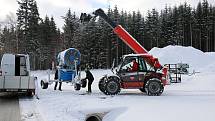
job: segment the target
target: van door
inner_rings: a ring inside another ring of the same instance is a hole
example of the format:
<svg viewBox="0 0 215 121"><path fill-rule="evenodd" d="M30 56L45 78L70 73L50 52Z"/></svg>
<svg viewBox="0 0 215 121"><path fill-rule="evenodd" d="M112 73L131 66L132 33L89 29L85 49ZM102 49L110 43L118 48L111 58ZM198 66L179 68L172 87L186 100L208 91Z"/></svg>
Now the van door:
<svg viewBox="0 0 215 121"><path fill-rule="evenodd" d="M1 64L2 74L2 75L13 76L15 75L15 55L11 54L4 54L2 58Z"/></svg>
<svg viewBox="0 0 215 121"><path fill-rule="evenodd" d="M26 61L26 57L24 56L17 55L15 58L15 75L18 76L27 76L27 72Z"/></svg>
<svg viewBox="0 0 215 121"><path fill-rule="evenodd" d="M15 76L20 76L20 57L19 56L15 56Z"/></svg>

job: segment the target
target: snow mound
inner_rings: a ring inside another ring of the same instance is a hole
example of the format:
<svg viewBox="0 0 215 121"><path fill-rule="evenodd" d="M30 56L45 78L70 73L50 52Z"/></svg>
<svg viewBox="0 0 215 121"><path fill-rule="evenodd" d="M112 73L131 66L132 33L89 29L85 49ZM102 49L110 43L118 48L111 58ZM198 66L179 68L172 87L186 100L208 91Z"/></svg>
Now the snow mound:
<svg viewBox="0 0 215 121"><path fill-rule="evenodd" d="M187 63L190 65L190 69L200 71L215 71L215 69L211 67L215 67L215 62L214 64L215 56L215 52L209 52L205 53L200 50L197 49L192 47L174 46L170 45L163 48L159 48L155 47L150 50L149 53L158 58L161 64L166 64L183 63Z"/></svg>

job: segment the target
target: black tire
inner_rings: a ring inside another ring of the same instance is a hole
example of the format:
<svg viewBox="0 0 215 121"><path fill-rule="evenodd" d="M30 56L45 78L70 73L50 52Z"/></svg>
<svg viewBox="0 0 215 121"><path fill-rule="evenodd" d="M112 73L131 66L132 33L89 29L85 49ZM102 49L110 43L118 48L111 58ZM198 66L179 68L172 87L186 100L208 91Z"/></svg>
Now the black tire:
<svg viewBox="0 0 215 121"><path fill-rule="evenodd" d="M105 82L104 89L104 93L107 95L117 95L120 91L120 84L118 80L119 79L114 78L110 78L106 81Z"/></svg>
<svg viewBox="0 0 215 121"><path fill-rule="evenodd" d="M188 70L185 68L184 68L181 70L185 73L188 73Z"/></svg>
<svg viewBox="0 0 215 121"><path fill-rule="evenodd" d="M81 80L81 87L84 88L85 88L87 84L87 80L86 79L82 79L84 80Z"/></svg>
<svg viewBox="0 0 215 121"><path fill-rule="evenodd" d="M104 90L105 84L105 77L104 77L101 79L100 80L98 84L99 90L104 93L105 89Z"/></svg>
<svg viewBox="0 0 215 121"><path fill-rule="evenodd" d="M41 88L43 89L47 89L48 87L48 83L45 83L42 79L41 81L40 85L41 83Z"/></svg>
<svg viewBox="0 0 215 121"><path fill-rule="evenodd" d="M32 91L27 91L27 96L29 97L33 97L34 96L34 92Z"/></svg>
<svg viewBox="0 0 215 121"><path fill-rule="evenodd" d="M76 83L74 86L74 88L77 92L78 91L81 89L81 84Z"/></svg>
<svg viewBox="0 0 215 121"><path fill-rule="evenodd" d="M162 81L156 78L154 78L149 80L148 80L145 85L145 90L147 94L147 95L152 96L159 96L163 93L164 87L162 82L160 82Z"/></svg>
<svg viewBox="0 0 215 121"><path fill-rule="evenodd" d="M142 92L146 92L145 88L140 88L139 90Z"/></svg>
<svg viewBox="0 0 215 121"><path fill-rule="evenodd" d="M33 95L37 95L35 94L35 90L36 89L32 90Z"/></svg>

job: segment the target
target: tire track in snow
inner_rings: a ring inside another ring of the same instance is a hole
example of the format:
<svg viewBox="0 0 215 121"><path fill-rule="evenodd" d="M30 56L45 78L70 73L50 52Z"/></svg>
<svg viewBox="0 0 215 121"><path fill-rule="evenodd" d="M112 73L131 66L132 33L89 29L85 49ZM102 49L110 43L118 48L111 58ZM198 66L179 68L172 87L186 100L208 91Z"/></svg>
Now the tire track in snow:
<svg viewBox="0 0 215 121"><path fill-rule="evenodd" d="M21 114L21 121L45 121L41 115L39 110L38 109L35 101L37 101L33 98L23 98L25 97L21 98L20 97L19 102Z"/></svg>

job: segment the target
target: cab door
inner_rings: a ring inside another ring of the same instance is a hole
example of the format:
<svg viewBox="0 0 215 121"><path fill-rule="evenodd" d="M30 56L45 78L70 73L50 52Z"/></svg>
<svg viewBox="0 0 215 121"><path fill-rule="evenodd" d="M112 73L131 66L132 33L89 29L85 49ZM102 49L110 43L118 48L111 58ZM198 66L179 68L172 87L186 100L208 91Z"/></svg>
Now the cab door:
<svg viewBox="0 0 215 121"><path fill-rule="evenodd" d="M136 59L136 62L138 62L138 57L136 56L127 56L129 57L125 57L123 62L119 70L118 74L120 77L122 81L122 88L135 88L139 87L139 80L138 71L130 71L133 65L132 61L130 60Z"/></svg>
<svg viewBox="0 0 215 121"><path fill-rule="evenodd" d="M147 66L145 61L143 57L140 56L139 59L138 64L139 62L139 70L138 74L139 78L138 78L140 83L140 87L143 87L146 73L147 73Z"/></svg>

